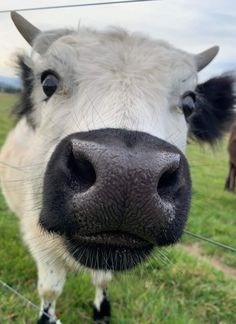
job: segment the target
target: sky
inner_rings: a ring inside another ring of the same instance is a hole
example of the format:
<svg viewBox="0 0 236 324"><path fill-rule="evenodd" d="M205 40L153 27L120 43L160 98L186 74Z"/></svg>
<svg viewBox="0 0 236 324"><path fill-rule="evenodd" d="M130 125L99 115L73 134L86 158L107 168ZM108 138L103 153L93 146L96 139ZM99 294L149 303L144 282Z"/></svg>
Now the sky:
<svg viewBox="0 0 236 324"><path fill-rule="evenodd" d="M220 52L214 61L205 69L200 74L200 79L205 79L211 76L216 75L228 70L236 70L236 0L160 0L153 2L134 3L126 4L108 5L93 7L83 7L62 9L44 10L21 12L23 16L36 26L42 30L53 29L63 27L77 28L78 25L83 26L90 26L100 29L104 29L108 26L119 26L129 30L141 32L154 38L163 39L182 49L192 53L198 53L214 45L220 45ZM0 75L9 76L14 76L15 72L12 63L15 53L22 51L22 49L29 53L30 47L18 32L11 21L9 13L0 13L0 40L1 44L0 55ZM100 2L96 0L43 0L39 1L31 0L0 0L0 10L56 5L85 3L94 2Z"/></svg>

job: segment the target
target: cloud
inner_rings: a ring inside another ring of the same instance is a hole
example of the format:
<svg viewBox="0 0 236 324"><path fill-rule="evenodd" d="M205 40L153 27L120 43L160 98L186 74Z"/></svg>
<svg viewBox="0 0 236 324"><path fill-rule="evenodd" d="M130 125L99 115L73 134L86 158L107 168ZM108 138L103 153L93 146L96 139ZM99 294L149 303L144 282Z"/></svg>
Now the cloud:
<svg viewBox="0 0 236 324"><path fill-rule="evenodd" d="M76 27L80 21L81 26L92 26L96 28L102 29L109 25L118 25L133 31L139 31L149 35L155 38L162 38L187 51L197 53L211 46L216 44L220 45L221 49L219 56L214 61L205 71L201 73L201 78L203 79L215 73L219 73L225 69L236 69L236 50L235 46L236 26L236 2L233 0L210 0L206 1L188 0L172 0L164 1L151 2L106 6L73 8L53 10L35 11L22 13L22 15L43 30L61 27ZM29 47L18 33L10 20L10 14L1 14L0 27L0 39L2 46L0 54L0 74L9 75L13 75L13 70L7 64L10 54L18 48L24 48L29 51ZM29 0L9 0L6 2L1 1L0 9L23 7L39 6L39 2L36 3ZM68 4L79 3L74 0L62 1L57 0L56 4ZM47 1L47 5L55 5L55 1ZM41 2L40 5L46 4Z"/></svg>

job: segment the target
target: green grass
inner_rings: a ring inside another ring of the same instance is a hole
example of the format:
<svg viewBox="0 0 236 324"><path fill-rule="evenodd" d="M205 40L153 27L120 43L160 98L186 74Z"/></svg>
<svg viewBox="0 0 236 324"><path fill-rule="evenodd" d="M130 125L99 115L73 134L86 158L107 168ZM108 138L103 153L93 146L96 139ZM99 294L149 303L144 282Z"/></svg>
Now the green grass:
<svg viewBox="0 0 236 324"><path fill-rule="evenodd" d="M17 100L17 96L15 95L4 94L0 94L0 148L3 143L7 133L10 128L13 124L13 120L14 119L10 118L11 107L12 107L16 104Z"/></svg>
<svg viewBox="0 0 236 324"><path fill-rule="evenodd" d="M149 262L124 275L116 275L109 289L113 308L112 323L131 324L144 323L184 324L201 323L236 323L236 281L223 273L213 268L208 261L186 254L181 244L173 248L164 249L161 253L157 251ZM227 157L225 149L225 145L219 146L216 152L211 152L208 147L203 148L191 143L188 148L187 154L190 161L193 181L193 191L192 208L187 227L191 231L202 234L230 245L236 246L236 219L236 196L223 191L225 178L227 173ZM39 304L36 288L36 270L35 265L27 250L21 242L18 221L7 208L4 200L0 195L0 278L16 288L23 294L35 303ZM91 323L91 305L94 294L94 289L87 274L69 274L63 294L58 302L57 312L64 323ZM0 286L0 323L35 323L38 313L30 306L25 305L19 298ZM7 95L0 95L0 146L12 124L8 116L9 107L15 102L16 97ZM203 252L207 255L216 257L223 263L236 267L235 254L213 246L199 242ZM197 241L184 236L182 242L186 244L190 244Z"/></svg>
<svg viewBox="0 0 236 324"><path fill-rule="evenodd" d="M215 240L236 247L236 196L224 190L224 184L228 170L228 166L226 144L226 140L214 151L209 149L209 147L200 147L193 143L189 145L187 154L190 162L192 175L193 187L192 206L187 228L196 233L202 234ZM235 253L227 252L223 249L217 248L207 243L200 243L206 253L213 256L217 256L220 260L226 264L236 268L236 260Z"/></svg>

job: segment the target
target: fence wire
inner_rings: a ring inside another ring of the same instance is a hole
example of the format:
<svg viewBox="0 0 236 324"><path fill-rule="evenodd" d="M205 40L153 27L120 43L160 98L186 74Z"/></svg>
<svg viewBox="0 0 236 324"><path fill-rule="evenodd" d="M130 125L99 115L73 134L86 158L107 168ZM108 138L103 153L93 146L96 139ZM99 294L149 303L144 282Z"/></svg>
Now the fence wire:
<svg viewBox="0 0 236 324"><path fill-rule="evenodd" d="M97 6L112 5L123 4L147 2L153 2L162 1L160 0L129 0L121 1L123 0L119 1L113 1L101 2L97 2L78 4L63 5L51 6L39 7L23 8L19 8L15 9L13 10L18 12L29 11L45 10L58 9L72 8L79 7L88 7ZM5 10L0 10L0 13L9 13L12 11L13 11L12 9L7 9Z"/></svg>
<svg viewBox="0 0 236 324"><path fill-rule="evenodd" d="M80 7L88 7L97 6L112 5L123 4L147 2L152 2L163 1L161 0L128 0L122 1L123 0L119 1L96 2L77 4L64 5L50 6L40 7L22 8L13 9L18 12L29 11L46 10L59 9L71 8ZM227 250L232 252L236 252L236 248L222 243L198 234L196 234L187 230L184 230L184 233L187 235L203 241L208 242L208 243ZM41 311L40 307L35 304L30 300L14 288L7 284L7 283L0 279L0 284L22 300L23 301L38 311ZM56 318L43 311L41 312L50 320L56 321ZM14 10L9 9L4 10L0 10L0 13L8 13Z"/></svg>
<svg viewBox="0 0 236 324"><path fill-rule="evenodd" d="M0 279L0 283L3 287L7 289L11 292L17 296L27 304L34 308L35 309L42 312L42 314L43 314L50 320L56 321L56 318L41 310L40 307L35 304L30 300L14 288L7 284L7 283ZM184 230L184 233L197 239L205 241L218 247L219 247L223 248L232 252L236 252L236 248L226 245L222 243L197 234L191 232L187 230Z"/></svg>
<svg viewBox="0 0 236 324"><path fill-rule="evenodd" d="M7 289L11 292L17 296L27 304L36 309L39 311L41 311L40 307L35 304L26 297L23 295L18 291L14 288L9 285L2 280L0 278L0 283L3 287ZM43 314L50 320L56 321L55 317L54 317L43 311L42 310L42 314Z"/></svg>
<svg viewBox="0 0 236 324"><path fill-rule="evenodd" d="M223 248L232 252L236 252L236 248L216 241L203 236L198 234L193 233L187 230L184 230L184 233L188 235L196 238L207 242L213 245L215 245L219 247Z"/></svg>

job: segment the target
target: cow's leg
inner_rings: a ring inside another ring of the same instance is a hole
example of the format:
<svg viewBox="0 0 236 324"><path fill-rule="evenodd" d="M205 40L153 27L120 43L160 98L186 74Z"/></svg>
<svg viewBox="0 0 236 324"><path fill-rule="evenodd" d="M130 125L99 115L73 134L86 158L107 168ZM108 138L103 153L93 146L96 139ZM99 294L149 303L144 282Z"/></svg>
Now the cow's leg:
<svg viewBox="0 0 236 324"><path fill-rule="evenodd" d="M225 183L225 189L229 191L233 192L235 188L235 175L236 177L235 169L234 165L230 162L229 163L229 173Z"/></svg>
<svg viewBox="0 0 236 324"><path fill-rule="evenodd" d="M233 167L233 171L232 174L233 172L232 177L232 192L235 192L235 183L236 173L236 169L234 165Z"/></svg>
<svg viewBox="0 0 236 324"><path fill-rule="evenodd" d="M109 324L110 322L111 309L109 300L108 299L107 288L108 284L112 277L111 272L95 271L93 272L92 273L92 278L96 289L94 302L93 309L93 317L94 323L99 324Z"/></svg>
<svg viewBox="0 0 236 324"><path fill-rule="evenodd" d="M230 190L230 177L232 165L230 161L229 163L229 170L228 175L226 179L225 186L225 190Z"/></svg>
<svg viewBox="0 0 236 324"><path fill-rule="evenodd" d="M64 267L60 264L54 264L51 262L44 262L41 260L38 264L38 290L41 300L41 308L39 316L38 324L60 323L60 321L56 319L55 310L56 303L56 299L58 298L62 291L64 284L66 275L66 271ZM47 315L47 313L51 318L50 320Z"/></svg>
<svg viewBox="0 0 236 324"><path fill-rule="evenodd" d="M229 191L234 192L235 186L235 168L233 164L231 162L229 177Z"/></svg>

